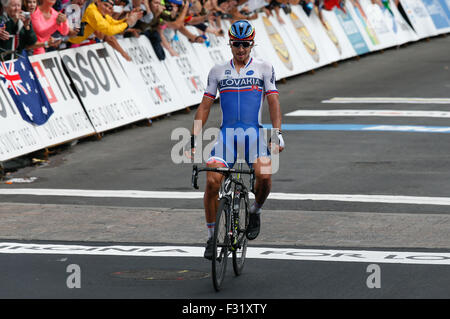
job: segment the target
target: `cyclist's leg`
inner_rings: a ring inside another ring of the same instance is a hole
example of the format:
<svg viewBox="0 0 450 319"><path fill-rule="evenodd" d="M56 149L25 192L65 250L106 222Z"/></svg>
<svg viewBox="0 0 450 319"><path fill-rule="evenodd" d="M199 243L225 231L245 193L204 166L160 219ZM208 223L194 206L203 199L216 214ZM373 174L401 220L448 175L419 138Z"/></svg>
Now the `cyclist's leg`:
<svg viewBox="0 0 450 319"><path fill-rule="evenodd" d="M253 165L255 172L255 202L259 208L263 205L267 198L270 193L272 184L271 177L271 172L272 170L271 165L271 161L270 157L265 156L263 157L259 157Z"/></svg>
<svg viewBox="0 0 450 319"><path fill-rule="evenodd" d="M261 209L269 194L271 189L271 176L272 172L270 154L263 136L260 130L258 130L257 139L248 141L248 146L246 149L246 159L249 166L254 168L255 172L255 201L250 208L250 216L249 223L246 234L248 239L251 240L255 239L259 235L260 229L260 217Z"/></svg>
<svg viewBox="0 0 450 319"><path fill-rule="evenodd" d="M215 172L207 172L207 178L204 196L204 200L205 218L208 230L208 239L204 255L204 258L211 259L213 255L213 236L215 227L217 208L218 210L218 197L223 175ZM223 167L228 167L230 164L232 168L233 163L228 163L222 158L226 147L221 135L215 145L207 162L207 166L212 168Z"/></svg>

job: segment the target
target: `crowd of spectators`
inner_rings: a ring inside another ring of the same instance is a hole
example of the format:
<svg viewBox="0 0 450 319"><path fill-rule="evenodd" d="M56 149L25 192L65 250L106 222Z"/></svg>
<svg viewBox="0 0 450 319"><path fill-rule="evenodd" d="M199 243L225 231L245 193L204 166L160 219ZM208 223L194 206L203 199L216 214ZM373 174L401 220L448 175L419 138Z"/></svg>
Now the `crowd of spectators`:
<svg viewBox="0 0 450 319"><path fill-rule="evenodd" d="M2 59L10 59L12 51L19 53L25 48L29 54L41 54L49 51L91 44L103 41L108 43L126 59L132 60L116 40L121 37L131 37L146 36L150 41L159 59L165 59L165 50L173 56L179 55L172 47L173 41L177 41L179 36L185 36L191 42L204 43L209 35L224 36L223 19L233 21L241 19L253 20L258 18L260 12L275 16L280 23L284 23L280 11L291 12L291 6L301 6L308 16L314 11L322 20L321 11L336 8L345 12L344 0L1 0L0 15L0 53ZM390 5L388 0L370 0L381 6ZM400 0L394 0L397 5ZM359 0L346 0L354 2Z"/></svg>

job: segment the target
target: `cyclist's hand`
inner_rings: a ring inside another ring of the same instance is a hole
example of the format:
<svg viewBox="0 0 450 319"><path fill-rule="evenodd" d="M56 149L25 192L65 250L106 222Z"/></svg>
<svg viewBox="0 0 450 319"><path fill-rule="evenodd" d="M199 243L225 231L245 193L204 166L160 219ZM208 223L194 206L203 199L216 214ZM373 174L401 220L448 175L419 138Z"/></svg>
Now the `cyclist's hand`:
<svg viewBox="0 0 450 319"><path fill-rule="evenodd" d="M272 137L270 138L269 143L269 147L272 153L275 154L281 153L284 150L285 146L284 139L283 139L281 130L276 130L275 139L273 143L272 141Z"/></svg>

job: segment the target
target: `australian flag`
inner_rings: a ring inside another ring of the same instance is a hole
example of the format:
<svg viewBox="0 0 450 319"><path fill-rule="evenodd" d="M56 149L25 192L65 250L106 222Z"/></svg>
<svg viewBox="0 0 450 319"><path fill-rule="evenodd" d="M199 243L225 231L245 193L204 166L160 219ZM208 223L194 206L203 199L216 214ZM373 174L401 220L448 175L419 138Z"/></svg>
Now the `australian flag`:
<svg viewBox="0 0 450 319"><path fill-rule="evenodd" d="M41 125L47 122L47 121L54 112L42 88L30 62L26 51L23 51L17 60L9 62L0 61L0 79L2 79L6 86L20 113L23 119L31 124Z"/></svg>

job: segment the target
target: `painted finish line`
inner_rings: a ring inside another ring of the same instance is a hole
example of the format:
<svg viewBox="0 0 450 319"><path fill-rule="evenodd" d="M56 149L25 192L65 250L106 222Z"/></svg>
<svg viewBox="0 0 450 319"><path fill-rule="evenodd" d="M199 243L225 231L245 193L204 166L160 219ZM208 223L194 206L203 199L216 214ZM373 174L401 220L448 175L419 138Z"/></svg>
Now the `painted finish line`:
<svg viewBox="0 0 450 319"><path fill-rule="evenodd" d="M248 247L246 258L281 260L355 262L376 263L424 264L439 265L450 265L450 253L444 252L431 252L377 251L366 250L314 249L276 248ZM20 243L4 242L0 244L0 253L9 254L53 254L76 255L99 255L122 256L161 257L199 257L203 258L204 247L190 246L137 246L121 245L105 246L42 244L30 244Z"/></svg>
<svg viewBox="0 0 450 319"><path fill-rule="evenodd" d="M450 112L436 111L413 111L391 110L365 110L345 109L340 110L299 110L295 111L285 114L287 116L310 116L314 117L331 116L340 116L351 117L355 116L366 117L419 117L442 118L450 118Z"/></svg>
<svg viewBox="0 0 450 319"><path fill-rule="evenodd" d="M400 125L378 125L356 124L282 124L281 130L286 131L356 131L379 132L401 132L424 133L450 133L450 127L434 126L412 126L408 125L404 126ZM268 124L264 124L263 127L267 129L273 128Z"/></svg>
<svg viewBox="0 0 450 319"><path fill-rule="evenodd" d="M396 104L394 103L403 104L450 104L450 98L417 98L395 97L337 97L327 100L323 100L322 103L383 103Z"/></svg>
<svg viewBox="0 0 450 319"><path fill-rule="evenodd" d="M102 198L138 198L161 199L203 199L204 192L180 192L158 191L122 190L91 190L69 189L50 189L28 188L0 188L0 195L20 195L43 196L89 197ZM303 200L324 201L364 202L373 203L407 204L424 205L439 205L450 206L450 197L403 196L387 195L368 195L346 194L308 194L286 193L270 193L269 199L274 200L295 200L299 201ZM250 193L250 198L254 199L254 195Z"/></svg>

